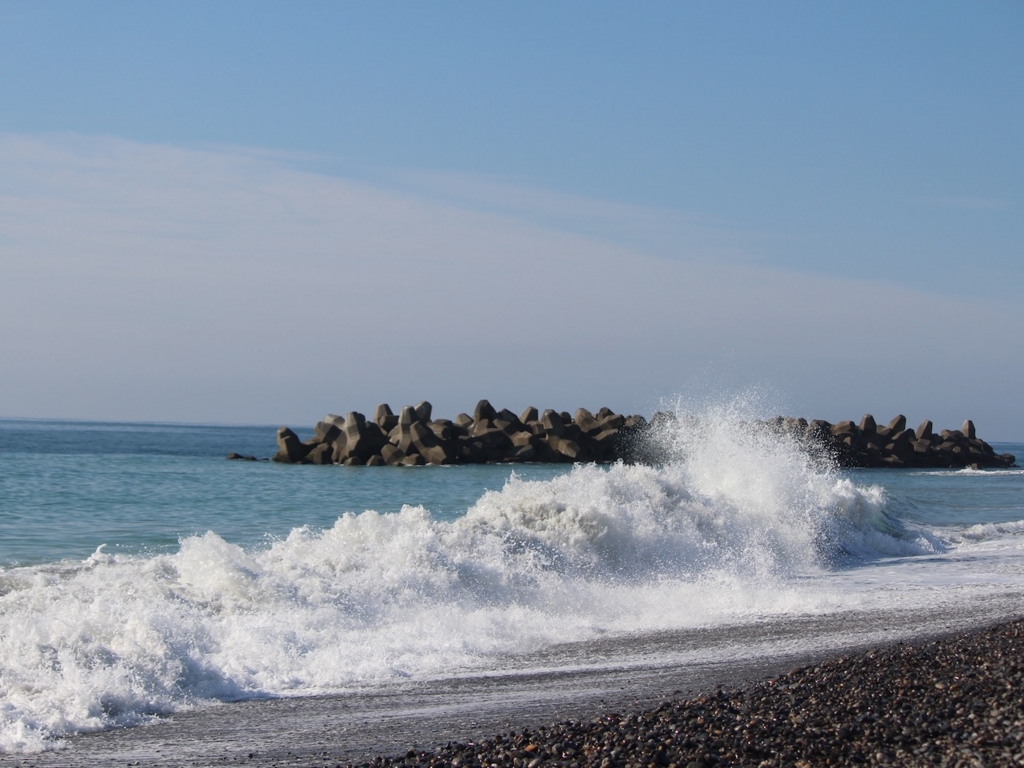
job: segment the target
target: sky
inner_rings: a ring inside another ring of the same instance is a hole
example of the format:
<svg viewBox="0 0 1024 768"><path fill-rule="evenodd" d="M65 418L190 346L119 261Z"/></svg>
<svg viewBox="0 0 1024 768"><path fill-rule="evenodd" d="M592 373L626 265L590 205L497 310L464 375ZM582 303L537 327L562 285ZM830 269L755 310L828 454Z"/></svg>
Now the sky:
<svg viewBox="0 0 1024 768"><path fill-rule="evenodd" d="M35 3L0 0L0 417L311 425L325 414L430 400L439 416L468 411L484 396L499 407L610 408L648 414L670 402L686 409L739 400L763 415L782 413L836 421L870 412L881 422L898 414L952 428L972 417L987 440L1024 438L1024 4L1017 2L552 3L128 2Z"/></svg>

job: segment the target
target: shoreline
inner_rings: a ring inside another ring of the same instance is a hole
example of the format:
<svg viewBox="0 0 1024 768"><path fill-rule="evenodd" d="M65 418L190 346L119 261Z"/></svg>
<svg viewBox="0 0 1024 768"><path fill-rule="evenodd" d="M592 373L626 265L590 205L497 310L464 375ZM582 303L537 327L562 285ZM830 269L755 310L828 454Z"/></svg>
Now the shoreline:
<svg viewBox="0 0 1024 768"><path fill-rule="evenodd" d="M625 714L609 713L586 722L577 720L500 735L474 744L454 743L436 751L373 759L367 766L449 766L505 765L535 767L545 765L580 766L737 766L900 765L926 766L945 765L1013 766L1024 763L1024 619L995 626L833 658L742 687L664 703L655 708Z"/></svg>
<svg viewBox="0 0 1024 768"><path fill-rule="evenodd" d="M541 755L526 759L507 753L508 735L528 730L529 743L541 748L539 733L566 741L568 731L557 723L572 722L569 731L582 737L598 728L636 731L651 718L673 717L680 700L698 701L711 712L734 705L715 691L782 691L777 682L796 667L825 667L905 647L918 647L960 636L981 637L1012 618L1020 625L1020 595L1010 594L997 604L958 613L936 612L907 616L894 612L784 619L739 626L668 632L555 647L529 657L527 667L508 667L438 680L406 681L330 696L254 700L207 706L165 717L150 725L69 737L63 749L40 753L0 755L0 767L71 768L100 765L182 766L241 765L258 767L388 764L448 765L459 755L463 766L476 765L471 756L488 754L496 764L526 768ZM582 743L576 755L565 758L552 755L536 765L601 765L603 758L583 760ZM762 762L711 761L705 765L758 765ZM615 756L605 767L631 764ZM1024 664L1024 644L1018 644L1017 657ZM572 663L585 652L588 666ZM679 768L695 761L690 753ZM855 673L862 678L869 670L858 668Z"/></svg>

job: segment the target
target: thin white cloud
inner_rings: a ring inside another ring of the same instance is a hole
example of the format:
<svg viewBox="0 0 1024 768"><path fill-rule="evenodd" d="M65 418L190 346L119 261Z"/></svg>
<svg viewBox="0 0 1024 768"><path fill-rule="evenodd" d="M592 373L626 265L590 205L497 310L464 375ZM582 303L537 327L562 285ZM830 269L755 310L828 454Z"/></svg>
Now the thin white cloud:
<svg viewBox="0 0 1024 768"><path fill-rule="evenodd" d="M586 234L636 248L661 257L694 261L725 259L732 261L753 261L761 259L764 246L781 240L779 233L748 229L736 222L717 220L708 216L605 200L583 198L533 186L523 180L436 171L399 170L378 174L381 181L396 189L472 210L498 213L529 222L536 226Z"/></svg>
<svg viewBox="0 0 1024 768"><path fill-rule="evenodd" d="M414 191L310 172L257 153L138 144L114 138L0 136L0 415L243 421L313 419L326 411L432 399L440 412L453 414L485 396L511 408L527 404L640 409L710 371L723 370L737 383L775 382L803 410L863 401L905 410L907 399L938 409L984 401L993 413L1003 406L1002 381L1021 380L1020 307L932 297L890 285L785 272L750 263L742 232L729 242L737 257L681 227L678 250L688 258L664 259L656 248L605 235L608 226L639 229L667 213L563 197L480 181L474 188L495 198L483 206L453 202L452 188ZM534 215L553 206L574 222L563 229ZM585 232L591 217L605 224Z"/></svg>

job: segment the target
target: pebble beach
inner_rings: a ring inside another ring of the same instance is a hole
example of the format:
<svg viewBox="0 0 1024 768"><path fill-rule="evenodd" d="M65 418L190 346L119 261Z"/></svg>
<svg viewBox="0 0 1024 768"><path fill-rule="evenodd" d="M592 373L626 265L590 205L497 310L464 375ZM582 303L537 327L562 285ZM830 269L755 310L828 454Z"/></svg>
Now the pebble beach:
<svg viewBox="0 0 1024 768"><path fill-rule="evenodd" d="M434 751L419 751L371 760L369 766L505 766L535 768L541 766L668 767L749 766L893 765L912 766L1024 766L1024 620L1016 621L921 642L906 642L836 658L736 689L722 689L640 711L605 714L589 721L569 721L501 735L476 743L451 743Z"/></svg>

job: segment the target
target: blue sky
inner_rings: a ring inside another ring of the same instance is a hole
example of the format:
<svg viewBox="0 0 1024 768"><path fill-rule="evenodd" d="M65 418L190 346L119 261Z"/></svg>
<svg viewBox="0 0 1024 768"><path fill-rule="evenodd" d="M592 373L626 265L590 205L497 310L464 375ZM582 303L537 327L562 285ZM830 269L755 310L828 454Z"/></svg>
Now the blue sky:
<svg viewBox="0 0 1024 768"><path fill-rule="evenodd" d="M704 400L755 390L770 409L838 419L869 412L954 423L973 415L986 437L1023 437L1024 321L1024 6L1019 3L422 3L0 3L0 354L0 416L310 423L327 411L430 399L451 416L485 396L502 405L608 406L648 412L664 398Z"/></svg>

